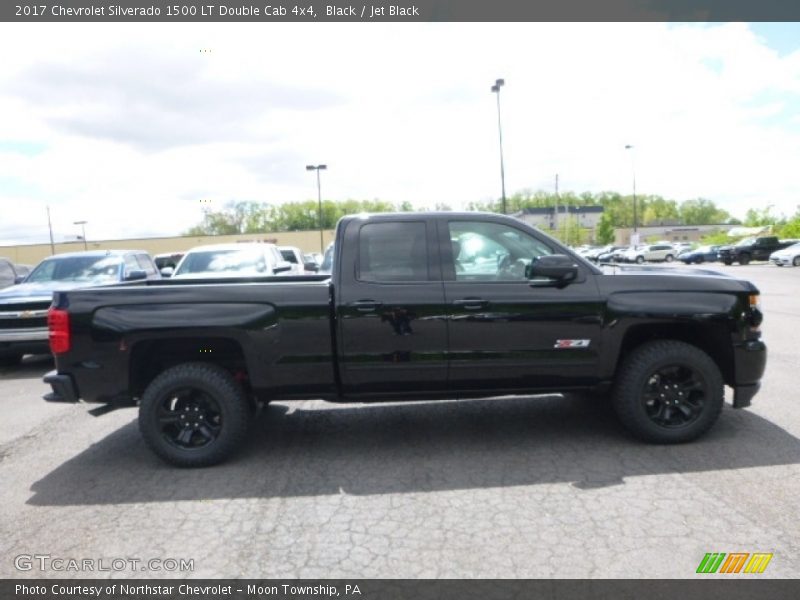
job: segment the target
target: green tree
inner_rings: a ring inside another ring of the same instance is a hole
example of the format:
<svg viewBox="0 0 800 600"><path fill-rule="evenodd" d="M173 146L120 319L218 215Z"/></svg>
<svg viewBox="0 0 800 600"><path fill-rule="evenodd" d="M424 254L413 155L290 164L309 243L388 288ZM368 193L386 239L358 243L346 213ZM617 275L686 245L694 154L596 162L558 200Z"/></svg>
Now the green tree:
<svg viewBox="0 0 800 600"><path fill-rule="evenodd" d="M596 241L602 245L611 244L615 238L615 230L613 221L611 215L604 212L599 222L595 232Z"/></svg>
<svg viewBox="0 0 800 600"><path fill-rule="evenodd" d="M731 218L730 214L716 206L713 201L701 198L684 201L680 206L680 217L684 224L689 225L701 225L726 223Z"/></svg>

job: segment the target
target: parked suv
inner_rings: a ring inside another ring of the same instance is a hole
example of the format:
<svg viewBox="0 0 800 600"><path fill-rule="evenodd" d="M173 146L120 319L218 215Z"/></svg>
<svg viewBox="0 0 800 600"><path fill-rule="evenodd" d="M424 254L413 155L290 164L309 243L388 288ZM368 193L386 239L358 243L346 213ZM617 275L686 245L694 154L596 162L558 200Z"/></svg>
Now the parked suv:
<svg viewBox="0 0 800 600"><path fill-rule="evenodd" d="M20 282L28 272L26 271L21 271L19 267L6 258L0 257L0 289L8 287Z"/></svg>
<svg viewBox="0 0 800 600"><path fill-rule="evenodd" d="M0 364L11 365L19 363L24 354L48 353L47 312L52 300L53 292L108 284L141 279L160 279L159 274L151 257L145 251L125 250L110 250L71 253L52 256L42 261L27 277L24 282L0 291Z"/></svg>
<svg viewBox="0 0 800 600"><path fill-rule="evenodd" d="M622 255L623 262L633 262L641 264L646 261L664 261L669 262L673 261L677 253L675 249L672 245L664 244L655 244L653 245L638 246L627 251Z"/></svg>

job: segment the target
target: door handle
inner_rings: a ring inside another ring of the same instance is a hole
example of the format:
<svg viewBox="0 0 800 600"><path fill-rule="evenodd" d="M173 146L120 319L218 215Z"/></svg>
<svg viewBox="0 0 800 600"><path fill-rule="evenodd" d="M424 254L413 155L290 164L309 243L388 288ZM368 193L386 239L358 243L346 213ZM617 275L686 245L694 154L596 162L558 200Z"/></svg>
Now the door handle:
<svg viewBox="0 0 800 600"><path fill-rule="evenodd" d="M360 312L371 312L381 307L384 303L369 299L364 300L360 300L350 303L349 306L355 309Z"/></svg>
<svg viewBox="0 0 800 600"><path fill-rule="evenodd" d="M463 308L467 310L479 310L484 308L488 305L488 301L478 298L466 298L462 299L453 301L453 305L459 307Z"/></svg>

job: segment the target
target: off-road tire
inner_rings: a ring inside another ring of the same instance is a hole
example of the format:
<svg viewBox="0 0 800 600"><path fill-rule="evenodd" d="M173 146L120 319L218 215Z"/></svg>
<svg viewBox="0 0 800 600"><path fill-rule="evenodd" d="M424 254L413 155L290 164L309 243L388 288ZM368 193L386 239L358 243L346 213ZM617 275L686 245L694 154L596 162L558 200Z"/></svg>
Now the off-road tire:
<svg viewBox="0 0 800 600"><path fill-rule="evenodd" d="M647 343L634 349L624 360L618 371L612 395L612 403L621 422L637 437L647 442L664 444L688 442L699 437L708 431L718 419L724 403L724 383L718 367L710 356L695 346L676 340L661 340ZM685 392L686 398L677 399L677 391L671 406L669 395L666 401L658 398L662 383L667 387L671 387L665 373L674 369L676 373L690 372L698 381L701 389ZM671 414L678 420L689 417L684 412L689 411L694 419L682 424L666 424L657 422L657 411L668 419ZM698 401L701 408L691 409ZM654 386L652 382L658 377L659 383Z"/></svg>
<svg viewBox="0 0 800 600"><path fill-rule="evenodd" d="M230 373L218 366L206 363L185 363L170 368L158 375L147 387L141 399L138 420L141 434L152 451L165 461L179 467L205 467L220 463L232 456L243 444L247 436L251 415L250 404L243 390Z"/></svg>

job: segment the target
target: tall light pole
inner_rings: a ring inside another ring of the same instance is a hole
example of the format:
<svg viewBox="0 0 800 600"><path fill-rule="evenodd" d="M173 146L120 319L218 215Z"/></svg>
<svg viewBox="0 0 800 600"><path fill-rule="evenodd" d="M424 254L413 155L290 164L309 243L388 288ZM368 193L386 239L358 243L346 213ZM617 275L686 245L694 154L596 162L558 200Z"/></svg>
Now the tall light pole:
<svg viewBox="0 0 800 600"><path fill-rule="evenodd" d="M499 138L500 158L501 184L502 194L502 210L503 214L507 214L506 201L506 197L504 175L504 162L503 155L502 132L501 122L500 99L500 88L505 84L504 79L497 79L495 83L491 88L491 91L496 94L497 105L498 125Z"/></svg>
<svg viewBox="0 0 800 600"><path fill-rule="evenodd" d="M633 235L638 238L637 213L636 179L634 158L633 145L626 145L625 149L631 151L631 163L633 187Z"/></svg>
<svg viewBox="0 0 800 600"><path fill-rule="evenodd" d="M85 225L89 221L83 220L81 221L77 221L72 224L76 225L80 225L82 229L82 236L84 244L84 249L88 251L88 246L86 238L85 229Z"/></svg>
<svg viewBox="0 0 800 600"><path fill-rule="evenodd" d="M322 214L321 191L320 170L325 170L328 168L324 163L319 165L307 165L306 167L307 171L316 171L318 192L318 221L320 236L320 252L324 253L323 229Z"/></svg>

